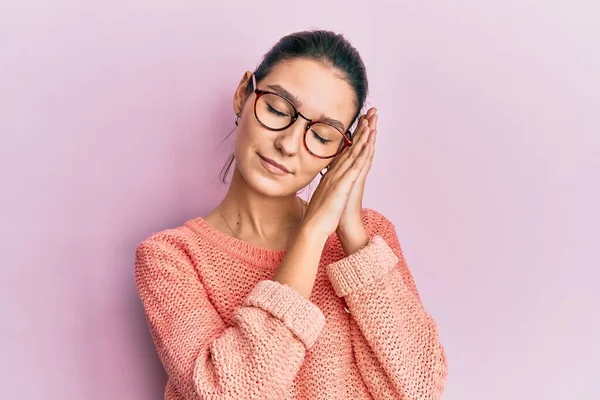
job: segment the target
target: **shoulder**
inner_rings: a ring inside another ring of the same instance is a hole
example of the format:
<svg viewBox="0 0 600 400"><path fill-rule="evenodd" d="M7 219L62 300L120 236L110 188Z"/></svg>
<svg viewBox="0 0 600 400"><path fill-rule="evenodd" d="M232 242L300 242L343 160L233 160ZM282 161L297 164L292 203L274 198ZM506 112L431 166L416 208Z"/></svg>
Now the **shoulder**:
<svg viewBox="0 0 600 400"><path fill-rule="evenodd" d="M184 245L187 241L187 236L184 225L178 227L165 229L160 231L154 232L149 235L145 238L138 244L137 248L143 247L154 246L177 247Z"/></svg>
<svg viewBox="0 0 600 400"><path fill-rule="evenodd" d="M135 250L135 255L136 261L152 259L171 260L175 260L185 263L189 263L193 260L198 260L204 249L203 241L198 238L190 228L187 223L185 224L171 228L164 229L153 233L149 235L138 244Z"/></svg>

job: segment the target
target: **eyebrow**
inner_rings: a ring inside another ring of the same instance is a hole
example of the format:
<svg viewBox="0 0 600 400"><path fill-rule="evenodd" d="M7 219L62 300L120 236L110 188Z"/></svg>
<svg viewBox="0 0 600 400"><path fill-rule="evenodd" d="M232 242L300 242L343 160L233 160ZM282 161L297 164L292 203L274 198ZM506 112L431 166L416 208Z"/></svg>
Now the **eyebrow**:
<svg viewBox="0 0 600 400"><path fill-rule="evenodd" d="M294 95L278 84L273 85L267 85L267 87L271 89L275 92L288 100L298 109L303 103ZM317 120L322 122L326 122L339 129L340 131L345 132L345 128L343 123L335 119L327 117L323 115Z"/></svg>

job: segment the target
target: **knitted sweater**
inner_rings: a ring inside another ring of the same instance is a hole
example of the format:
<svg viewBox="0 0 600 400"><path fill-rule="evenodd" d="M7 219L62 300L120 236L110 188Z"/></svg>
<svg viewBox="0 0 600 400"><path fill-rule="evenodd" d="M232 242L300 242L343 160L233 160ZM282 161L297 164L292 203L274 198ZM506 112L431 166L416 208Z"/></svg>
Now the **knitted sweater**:
<svg viewBox="0 0 600 400"><path fill-rule="evenodd" d="M445 383L447 368L445 353L439 339L435 323L423 307L403 255L393 224L377 211L365 208L362 216L370 239L367 245L349 256L345 255L337 235L333 234L326 240L310 301L291 287L271 280L286 251L262 248L221 232L200 217L189 220L181 226L153 234L137 247L135 265L135 279L153 340L168 377L165 393L166 400L185 399L439 399Z"/></svg>

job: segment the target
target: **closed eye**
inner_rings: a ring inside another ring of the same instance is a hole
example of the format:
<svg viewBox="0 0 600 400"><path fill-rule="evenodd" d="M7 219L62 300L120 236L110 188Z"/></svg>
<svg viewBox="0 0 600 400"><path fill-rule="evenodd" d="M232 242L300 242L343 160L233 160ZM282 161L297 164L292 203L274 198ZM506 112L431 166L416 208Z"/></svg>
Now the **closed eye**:
<svg viewBox="0 0 600 400"><path fill-rule="evenodd" d="M268 105L268 111L272 113L279 116L287 116L286 114L279 111L274 108L270 105Z"/></svg>
<svg viewBox="0 0 600 400"><path fill-rule="evenodd" d="M311 131L313 134L313 136L323 144L325 144L331 141L332 140L329 140L325 139L318 135L315 131L311 130Z"/></svg>

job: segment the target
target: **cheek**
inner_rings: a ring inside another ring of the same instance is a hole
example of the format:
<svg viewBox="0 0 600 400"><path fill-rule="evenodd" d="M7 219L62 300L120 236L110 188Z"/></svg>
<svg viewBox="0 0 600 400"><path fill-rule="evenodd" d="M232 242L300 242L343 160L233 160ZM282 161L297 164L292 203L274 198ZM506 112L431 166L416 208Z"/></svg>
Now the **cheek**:
<svg viewBox="0 0 600 400"><path fill-rule="evenodd" d="M246 126L240 124L235 134L234 151L235 158L240 165L246 165L253 162L258 162L256 152L263 150L268 146L273 146L272 139L268 137L268 132L263 132L261 126ZM299 151L297 155L299 168L296 172L295 178L300 183L305 182L307 183L316 177L320 176L319 172L332 162L332 159L320 159L313 156L305 150L303 142L299 146Z"/></svg>
<svg viewBox="0 0 600 400"><path fill-rule="evenodd" d="M239 160L244 159L247 154L251 153L256 152L259 145L259 135L252 129L246 129L240 126L237 130L235 138L234 147L234 151L235 155Z"/></svg>
<svg viewBox="0 0 600 400"><path fill-rule="evenodd" d="M301 169L304 180L309 180L313 179L317 176L320 176L319 173L321 171L330 163L330 160L319 159L313 156L304 150L301 159Z"/></svg>

